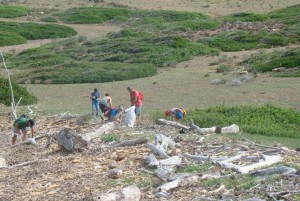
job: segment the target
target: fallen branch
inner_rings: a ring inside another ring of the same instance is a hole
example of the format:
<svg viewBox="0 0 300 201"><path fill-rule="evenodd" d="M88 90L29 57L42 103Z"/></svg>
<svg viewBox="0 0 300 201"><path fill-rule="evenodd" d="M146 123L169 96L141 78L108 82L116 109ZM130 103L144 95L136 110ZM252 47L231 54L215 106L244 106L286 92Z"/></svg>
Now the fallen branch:
<svg viewBox="0 0 300 201"><path fill-rule="evenodd" d="M258 144L249 140L245 138L241 138L244 140L250 143L255 146L266 148L269 148L277 150L282 150L282 148L278 148L270 146L269 146Z"/></svg>
<svg viewBox="0 0 300 201"><path fill-rule="evenodd" d="M170 157L164 150L160 149L153 144L149 143L148 143L145 145L153 151L153 152L159 155L164 158L168 158Z"/></svg>
<svg viewBox="0 0 300 201"><path fill-rule="evenodd" d="M250 174L252 176L258 176L274 174L282 174L284 175L296 173L297 170L296 169L285 166L280 165L282 166L268 168L260 170L258 170Z"/></svg>
<svg viewBox="0 0 300 201"><path fill-rule="evenodd" d="M186 158L194 160L200 162L205 161L209 161L211 160L210 155L206 156L202 156L198 155L199 156L188 154L190 153L184 153L185 154L183 154L185 158L186 156Z"/></svg>
<svg viewBox="0 0 300 201"><path fill-rule="evenodd" d="M192 119L191 118L189 124L190 122L190 126L189 130L194 130L199 134L204 134L204 130L196 125L194 123Z"/></svg>
<svg viewBox="0 0 300 201"><path fill-rule="evenodd" d="M178 122L165 120L166 119L158 119L158 121L162 123L173 127L180 128L187 130L191 129L190 128L189 126L186 126Z"/></svg>
<svg viewBox="0 0 300 201"><path fill-rule="evenodd" d="M172 189L176 188L180 186L185 186L198 182L199 176L194 175L192 176L183 176L175 180L164 184L158 187L157 190L161 192L167 192L171 190Z"/></svg>
<svg viewBox="0 0 300 201"><path fill-rule="evenodd" d="M140 138L133 140L131 140L123 141L112 146L112 148L120 147L131 146L135 146L139 144L143 144L148 142L149 140L149 138L147 137L140 137Z"/></svg>
<svg viewBox="0 0 300 201"><path fill-rule="evenodd" d="M94 196L94 199L92 200L99 201L140 201L141 197L141 192L139 188L137 186L133 185L122 189L116 192L110 193L106 193L99 195Z"/></svg>
<svg viewBox="0 0 300 201"><path fill-rule="evenodd" d="M35 160L26 162L14 165L8 167L8 169L11 169L24 166L34 164L34 163L47 162L50 160L48 159L37 159Z"/></svg>

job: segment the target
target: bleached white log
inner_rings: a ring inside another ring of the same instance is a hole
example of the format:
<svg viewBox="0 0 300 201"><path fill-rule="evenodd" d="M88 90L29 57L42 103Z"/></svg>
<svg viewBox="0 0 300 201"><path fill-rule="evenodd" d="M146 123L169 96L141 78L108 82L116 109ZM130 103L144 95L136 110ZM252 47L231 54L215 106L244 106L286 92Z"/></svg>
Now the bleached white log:
<svg viewBox="0 0 300 201"><path fill-rule="evenodd" d="M220 161L216 163L223 167L221 168L232 169L239 172L243 174L246 174L255 169L267 166L278 163L278 162L282 161L282 157L279 155L277 155L271 156L264 155L262 156L264 160L257 163L251 164L252 165L242 166L236 165L232 163L228 162Z"/></svg>
<svg viewBox="0 0 300 201"><path fill-rule="evenodd" d="M221 129L221 133L238 133L240 131L238 126L236 124L232 124L232 125L226 127L222 127Z"/></svg>
<svg viewBox="0 0 300 201"><path fill-rule="evenodd" d="M180 165L182 162L182 158L178 156L172 156L172 157L162 160L159 161L159 165L164 166L173 166Z"/></svg>
<svg viewBox="0 0 300 201"><path fill-rule="evenodd" d="M155 146L154 144L148 143L145 145L150 148L154 153L158 154L162 157L165 158L169 158L170 156L164 151L166 150L160 149L161 148Z"/></svg>
<svg viewBox="0 0 300 201"><path fill-rule="evenodd" d="M176 188L180 186L186 186L197 182L199 178L199 176L194 175L192 176L184 176L177 179L173 181L166 183L162 185L157 188L159 192L160 191L163 192L167 192L172 189Z"/></svg>
<svg viewBox="0 0 300 201"><path fill-rule="evenodd" d="M4 157L0 155L0 169L3 168L7 168L8 166Z"/></svg>
<svg viewBox="0 0 300 201"><path fill-rule="evenodd" d="M87 133L82 136L82 139L87 140L85 141L89 142L94 139L96 138L100 138L103 135L111 133L117 126L119 124L116 122L109 122L105 124L95 131L93 132Z"/></svg>
<svg viewBox="0 0 300 201"><path fill-rule="evenodd" d="M155 134L154 139L155 143L154 143L156 147L159 147L157 148L162 149L166 151L167 151L169 146L171 148L174 149L177 143L172 139L168 137L163 134Z"/></svg>
<svg viewBox="0 0 300 201"><path fill-rule="evenodd" d="M109 193L105 193L98 196L94 196L94 199L92 200L101 201L140 201L141 197L141 192L139 188L137 186L133 185L124 188L116 192Z"/></svg>
<svg viewBox="0 0 300 201"><path fill-rule="evenodd" d="M162 180L165 181L169 180L172 176L173 178L174 172L175 171L172 167L164 166L159 166L155 171L155 175Z"/></svg>
<svg viewBox="0 0 300 201"><path fill-rule="evenodd" d="M214 126L210 128L202 128L202 129L205 135L206 134L211 134L216 133L216 128L218 127Z"/></svg>
<svg viewBox="0 0 300 201"><path fill-rule="evenodd" d="M206 161L210 161L211 160L210 156L201 156L199 155L195 156L197 155L192 155L188 153L184 153L184 155L183 153L184 157L194 160L199 162Z"/></svg>
<svg viewBox="0 0 300 201"><path fill-rule="evenodd" d="M186 130L188 130L191 128L188 126L186 126L178 122L166 120L164 119L158 119L158 121L164 124L174 127L178 128L182 128Z"/></svg>
<svg viewBox="0 0 300 201"><path fill-rule="evenodd" d="M292 174L296 173L297 170L296 169L281 165L280 166L268 168L260 170L254 171L256 172L251 173L251 176L258 176L274 174L284 174L282 175Z"/></svg>
<svg viewBox="0 0 300 201"><path fill-rule="evenodd" d="M157 160L153 154L151 154L149 155L144 158L147 165L151 167L151 166L155 166L159 165L159 161Z"/></svg>
<svg viewBox="0 0 300 201"><path fill-rule="evenodd" d="M245 154L241 154L234 156L224 160L219 163L221 163L225 162L226 163L232 162L238 160L240 160L244 155Z"/></svg>
<svg viewBox="0 0 300 201"><path fill-rule="evenodd" d="M137 186L133 185L122 189L120 193L121 195L119 200L122 201L139 201L141 198L141 192L139 188Z"/></svg>
<svg viewBox="0 0 300 201"><path fill-rule="evenodd" d="M199 134L204 134L204 130L198 126L194 124L193 120L191 118L189 124L190 122L190 130L194 130L195 131Z"/></svg>

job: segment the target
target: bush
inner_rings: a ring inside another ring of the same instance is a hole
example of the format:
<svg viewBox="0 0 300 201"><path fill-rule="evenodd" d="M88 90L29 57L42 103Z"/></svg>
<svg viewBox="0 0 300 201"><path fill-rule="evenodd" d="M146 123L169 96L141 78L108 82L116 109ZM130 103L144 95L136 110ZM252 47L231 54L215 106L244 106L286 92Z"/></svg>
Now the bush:
<svg viewBox="0 0 300 201"><path fill-rule="evenodd" d="M247 65L250 71L267 72L272 71L272 69L280 67L290 68L299 67L300 65L300 47L296 47L296 48L287 49L279 51L274 51L270 53L264 53L251 55L251 56L240 63L243 65ZM293 74L293 72L281 74L284 75L288 75L293 76L294 73L298 73L297 72L296 70Z"/></svg>
<svg viewBox="0 0 300 201"><path fill-rule="evenodd" d="M27 42L27 39L22 36L21 35L17 33L4 31L0 31L0 46L6 46L13 45L22 44Z"/></svg>
<svg viewBox="0 0 300 201"><path fill-rule="evenodd" d="M26 16L28 13L28 8L21 6L16 6L4 5L0 5L0 17L3 18L13 18L22 16Z"/></svg>
<svg viewBox="0 0 300 201"><path fill-rule="evenodd" d="M57 19L53 17L48 16L50 17L46 17L39 19L43 22L53 22L51 23L56 22L57 22Z"/></svg>
<svg viewBox="0 0 300 201"><path fill-rule="evenodd" d="M270 18L269 17L269 16L264 14L246 13L236 13L220 18L225 22L231 22L231 23L236 21L249 22L264 21Z"/></svg>
<svg viewBox="0 0 300 201"><path fill-rule="evenodd" d="M22 99L20 103L20 105L28 105L33 104L37 102L37 98L33 95L29 93L25 87L22 87L12 82L13 92L14 92L14 96L16 103L22 96ZM9 84L7 79L1 78L0 79L0 103L1 103L8 106L11 105L12 100L11 98L11 94Z"/></svg>

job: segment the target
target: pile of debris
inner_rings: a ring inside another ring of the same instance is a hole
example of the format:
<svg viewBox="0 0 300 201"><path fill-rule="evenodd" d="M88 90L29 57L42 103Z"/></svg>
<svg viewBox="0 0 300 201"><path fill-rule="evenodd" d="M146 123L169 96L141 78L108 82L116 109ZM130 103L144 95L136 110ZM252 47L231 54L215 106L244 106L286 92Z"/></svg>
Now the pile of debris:
<svg viewBox="0 0 300 201"><path fill-rule="evenodd" d="M0 164L1 168L0 181L0 200L99 200L103 201L122 200L126 201L147 200L244 200L248 199L257 200L276 200L280 199L289 200L295 199L300 190L300 180L298 167L300 155L298 151L293 151L281 146L267 146L253 142L244 138L226 138L223 133L232 133L239 136L239 127L235 125L223 127L200 128L191 121L189 126L162 119L158 120L163 124L130 128L122 126L115 122L103 123L99 121L76 115L66 114L48 117L42 116L36 117L37 121L36 128L38 134L35 138L35 144L21 143L10 146L12 118L2 114L0 123L3 139L0 145ZM246 180L240 185L237 181L241 178L253 181L250 186L244 187ZM120 138L116 141L110 141L103 137L112 135ZM227 185L225 181L236 183L232 186ZM278 175L276 180L267 178ZM191 172L188 168L194 168ZM214 184L208 185L209 181Z"/></svg>

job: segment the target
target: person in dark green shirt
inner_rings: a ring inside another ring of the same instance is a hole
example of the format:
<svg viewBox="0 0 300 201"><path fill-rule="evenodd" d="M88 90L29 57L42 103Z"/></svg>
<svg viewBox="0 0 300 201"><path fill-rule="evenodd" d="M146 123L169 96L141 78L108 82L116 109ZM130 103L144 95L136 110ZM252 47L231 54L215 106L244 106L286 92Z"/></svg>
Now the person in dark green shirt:
<svg viewBox="0 0 300 201"><path fill-rule="evenodd" d="M22 141L25 141L27 138L27 131L26 127L31 127L31 132L33 137L34 136L34 132L33 127L35 125L35 121L32 119L27 119L26 117L22 116L20 117L14 121L13 126L13 130L14 134L12 138L12 144L15 144L18 134L19 135L23 134L23 138Z"/></svg>

